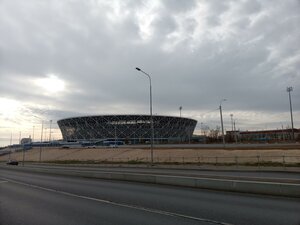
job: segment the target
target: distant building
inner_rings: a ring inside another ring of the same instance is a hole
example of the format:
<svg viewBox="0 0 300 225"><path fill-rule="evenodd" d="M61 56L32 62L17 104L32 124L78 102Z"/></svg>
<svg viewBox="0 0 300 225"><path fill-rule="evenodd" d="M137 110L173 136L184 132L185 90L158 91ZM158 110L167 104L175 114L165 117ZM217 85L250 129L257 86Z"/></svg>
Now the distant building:
<svg viewBox="0 0 300 225"><path fill-rule="evenodd" d="M236 140L241 141L251 141L256 142L277 141L285 141L292 140L292 129L277 129L275 130L270 130L250 131L228 131L226 132L226 136L227 140L229 140L233 142ZM298 129L294 128L294 132L295 140L300 140L300 129Z"/></svg>
<svg viewBox="0 0 300 225"><path fill-rule="evenodd" d="M151 119L149 115L97 115L95 116L85 116L62 119L57 122L61 131L64 141L104 141L115 140L122 141L129 144L144 143L149 143L151 135ZM180 117L153 115L154 137L155 143L162 143L185 142L191 141L192 136L197 123L197 121L192 119Z"/></svg>
<svg viewBox="0 0 300 225"><path fill-rule="evenodd" d="M32 139L30 138L22 138L20 142L21 145L28 144L32 143Z"/></svg>

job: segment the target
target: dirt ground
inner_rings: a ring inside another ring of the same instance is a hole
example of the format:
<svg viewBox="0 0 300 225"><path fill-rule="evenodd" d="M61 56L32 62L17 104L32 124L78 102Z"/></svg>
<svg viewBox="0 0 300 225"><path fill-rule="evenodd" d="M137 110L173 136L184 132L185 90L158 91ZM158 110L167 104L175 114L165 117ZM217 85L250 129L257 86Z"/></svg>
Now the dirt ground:
<svg viewBox="0 0 300 225"><path fill-rule="evenodd" d="M153 153L155 162L175 162L184 163L191 162L198 163L196 162L219 163L245 163L266 162L293 163L300 164L300 149L274 149L240 150L207 149L206 149L154 149ZM94 149L84 148L72 148L68 149L58 148L34 148L24 153L25 161L39 162L41 152L41 161L92 161L96 162L107 161L111 162L144 161L149 161L151 156L150 149L113 148L98 148ZM6 161L10 158L15 160L22 161L23 157L23 153L21 150L20 152L16 152L6 155L0 157L0 161Z"/></svg>

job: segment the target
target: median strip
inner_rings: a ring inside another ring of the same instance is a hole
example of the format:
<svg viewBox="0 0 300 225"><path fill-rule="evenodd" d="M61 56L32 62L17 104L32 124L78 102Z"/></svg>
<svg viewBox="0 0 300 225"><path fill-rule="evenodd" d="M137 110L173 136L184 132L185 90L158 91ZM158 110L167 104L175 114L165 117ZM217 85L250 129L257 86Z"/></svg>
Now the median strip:
<svg viewBox="0 0 300 225"><path fill-rule="evenodd" d="M185 176L163 175L143 174L139 174L115 172L86 171L76 170L70 170L38 168L14 167L1 166L1 168L16 170L21 171L29 171L33 172L59 175L76 176L89 178L106 179L113 180L132 181L137 182L158 184L179 186L186 187L200 188L224 191L240 192L245 193L259 194L280 196L293 197L300 197L300 184L273 182L254 181L238 180L229 179L211 178L189 177Z"/></svg>

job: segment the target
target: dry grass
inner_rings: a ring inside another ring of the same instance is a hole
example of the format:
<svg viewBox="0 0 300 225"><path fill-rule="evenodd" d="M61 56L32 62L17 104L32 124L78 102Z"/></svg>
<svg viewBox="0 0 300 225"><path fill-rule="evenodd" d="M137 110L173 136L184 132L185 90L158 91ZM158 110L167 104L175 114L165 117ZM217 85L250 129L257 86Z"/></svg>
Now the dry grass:
<svg viewBox="0 0 300 225"><path fill-rule="evenodd" d="M154 162L183 163L194 163L198 162L209 163L235 163L256 163L259 159L259 162L287 163L300 164L300 149L274 149L240 150L205 149L154 149ZM107 161L112 162L145 161L149 161L150 157L150 150L146 149L118 148L114 149L110 148L98 148L94 149L82 148L72 148L68 149L56 148L42 148L42 161L53 161L57 162L72 161L85 161L100 162ZM25 152L25 161L39 161L40 152L40 148L34 148ZM10 157L13 159L20 161L23 159L23 152L13 152ZM5 161L8 159L8 155L0 156L0 161Z"/></svg>

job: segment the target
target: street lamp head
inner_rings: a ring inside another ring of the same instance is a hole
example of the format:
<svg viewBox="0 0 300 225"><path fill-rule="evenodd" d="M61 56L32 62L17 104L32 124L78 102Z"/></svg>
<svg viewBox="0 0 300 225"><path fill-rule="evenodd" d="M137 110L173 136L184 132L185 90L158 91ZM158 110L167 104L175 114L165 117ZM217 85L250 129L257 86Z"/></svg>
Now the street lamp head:
<svg viewBox="0 0 300 225"><path fill-rule="evenodd" d="M220 102L220 107L223 101L227 101L227 99L222 99Z"/></svg>
<svg viewBox="0 0 300 225"><path fill-rule="evenodd" d="M287 92L293 91L293 87L287 87L286 91L287 89Z"/></svg>
<svg viewBox="0 0 300 225"><path fill-rule="evenodd" d="M137 67L136 66L136 70L141 71L141 69Z"/></svg>

